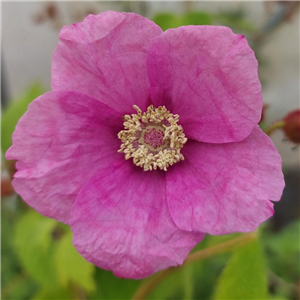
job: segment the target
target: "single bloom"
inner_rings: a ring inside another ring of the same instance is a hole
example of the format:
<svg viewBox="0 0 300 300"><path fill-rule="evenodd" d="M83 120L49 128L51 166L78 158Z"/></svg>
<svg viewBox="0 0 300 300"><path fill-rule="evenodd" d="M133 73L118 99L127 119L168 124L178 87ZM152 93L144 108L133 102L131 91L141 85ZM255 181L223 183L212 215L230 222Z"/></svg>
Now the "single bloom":
<svg viewBox="0 0 300 300"><path fill-rule="evenodd" d="M137 14L108 11L100 14L87 16L83 22L63 27L58 45L53 55L52 74L52 91L40 96L30 104L28 110L20 120L13 135L13 144L7 153L7 158L18 160L13 186L26 202L42 214L70 225L74 235L73 242L78 251L89 261L102 268L113 271L116 276L139 279L165 268L181 264L191 249L204 238L205 233L218 235L236 232L250 232L274 214L272 201L279 201L284 185L280 157L271 140L257 125L261 117L262 97L255 56L244 37L233 33L229 28L218 26L185 26L163 32L155 23Z"/></svg>

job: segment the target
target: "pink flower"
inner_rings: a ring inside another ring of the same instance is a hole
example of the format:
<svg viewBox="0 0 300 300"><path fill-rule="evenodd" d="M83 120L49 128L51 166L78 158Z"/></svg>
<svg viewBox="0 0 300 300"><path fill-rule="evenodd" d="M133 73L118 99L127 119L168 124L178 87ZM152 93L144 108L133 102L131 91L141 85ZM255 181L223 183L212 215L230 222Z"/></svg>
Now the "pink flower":
<svg viewBox="0 0 300 300"><path fill-rule="evenodd" d="M234 34L229 28L210 26L190 26L162 31L156 24L136 14L111 12L89 15L83 22L64 27L60 34L60 41L53 56L52 81L53 90L35 99L19 122L13 137L13 146L7 151L7 159L17 159L17 172L13 181L14 188L28 204L44 215L69 224L74 234L73 242L78 251L89 261L104 269L112 270L117 277L142 278L164 268L181 264L191 249L203 239L205 233L218 234L252 231L273 214L273 204L268 200L279 201L284 184L281 168L281 159L270 138L263 133L257 125L261 115L262 102L261 87L257 73L257 61L243 36Z"/></svg>

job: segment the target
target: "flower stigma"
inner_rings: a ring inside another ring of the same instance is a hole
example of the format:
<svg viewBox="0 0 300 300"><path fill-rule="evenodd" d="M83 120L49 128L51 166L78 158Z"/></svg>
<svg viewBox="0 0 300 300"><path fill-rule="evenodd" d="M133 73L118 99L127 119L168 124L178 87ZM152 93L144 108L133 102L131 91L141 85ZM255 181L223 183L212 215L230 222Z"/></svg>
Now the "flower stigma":
<svg viewBox="0 0 300 300"><path fill-rule="evenodd" d="M187 141L187 139L184 134L182 126L177 124L179 120L179 115L174 115L169 112L164 105L156 108L152 105L148 107L146 112L142 113L141 109L138 106L134 105L134 109L137 110L137 114L126 115L123 117L124 123L124 130L122 130L118 133L118 137L122 142L120 150L118 152L124 153L126 160L133 158L133 163L138 166L142 167L144 171L160 169L166 171L168 167L176 163L184 158L180 151L183 146Z"/></svg>

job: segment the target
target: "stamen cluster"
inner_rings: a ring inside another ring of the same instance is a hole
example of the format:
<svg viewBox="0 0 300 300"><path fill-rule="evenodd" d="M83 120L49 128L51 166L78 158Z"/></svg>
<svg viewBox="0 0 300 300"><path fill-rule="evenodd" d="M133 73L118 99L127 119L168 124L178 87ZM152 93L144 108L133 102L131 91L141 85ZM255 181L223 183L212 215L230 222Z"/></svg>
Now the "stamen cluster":
<svg viewBox="0 0 300 300"><path fill-rule="evenodd" d="M173 115L163 106L156 108L152 105L148 107L146 112L142 113L141 109L137 105L132 106L137 110L137 114L126 115L123 117L124 123L124 130L119 132L118 137L122 142L119 152L125 153L125 159L133 158L134 164L141 167L146 171L159 169L166 171L168 167L181 160L184 160L184 156L179 152L187 140L183 132L182 126L177 124L179 120L179 115ZM150 135L152 139L148 139ZM154 139L156 135L158 139ZM163 134L163 138L161 139L162 134Z"/></svg>

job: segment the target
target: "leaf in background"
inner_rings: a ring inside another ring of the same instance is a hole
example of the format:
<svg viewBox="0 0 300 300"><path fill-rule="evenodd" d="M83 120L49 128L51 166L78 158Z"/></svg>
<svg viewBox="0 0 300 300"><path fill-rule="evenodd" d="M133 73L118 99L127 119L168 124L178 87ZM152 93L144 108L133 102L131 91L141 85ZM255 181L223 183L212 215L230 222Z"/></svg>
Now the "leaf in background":
<svg viewBox="0 0 300 300"><path fill-rule="evenodd" d="M266 259L268 267L275 273L283 279L290 283L296 282L299 278L299 267L300 245L299 241L300 225L300 221L298 220L285 226L281 231L277 232L268 233L268 232L263 233L263 238L262 240L267 254Z"/></svg>
<svg viewBox="0 0 300 300"><path fill-rule="evenodd" d="M13 101L13 103L3 112L1 120L1 148L4 154L12 143L12 135L15 129L17 123L20 118L26 111L29 103L39 96L44 93L44 91L40 84L33 84L29 89L24 95L17 99Z"/></svg>
<svg viewBox="0 0 300 300"><path fill-rule="evenodd" d="M183 269L186 267L190 267L188 266L183 266L185 267L181 268L170 274L162 281L160 283L151 293L151 294L146 298L150 300L165 299L185 299L187 292L185 288L185 282L183 279L185 275ZM155 273L153 276L157 276Z"/></svg>
<svg viewBox="0 0 300 300"><path fill-rule="evenodd" d="M9 286L3 287L2 286L1 293L1 299L10 300L23 300L31 299L33 294L36 292L37 288L37 282L31 278L29 278L20 274L20 275L13 280L10 284Z"/></svg>
<svg viewBox="0 0 300 300"><path fill-rule="evenodd" d="M34 300L46 300L44 299L51 300L60 300L75 299L70 290L58 288L54 288L49 290L42 288L42 289L38 291L38 293L32 298L29 299Z"/></svg>
<svg viewBox="0 0 300 300"><path fill-rule="evenodd" d="M267 299L267 282L263 251L261 246L259 240L254 240L254 241L236 250L231 257L219 278L214 299L254 299L254 300L261 299Z"/></svg>
<svg viewBox="0 0 300 300"><path fill-rule="evenodd" d="M239 10L231 11L224 11L219 13L215 15L215 23L217 23L220 25L227 26L234 30L239 31L236 33L241 33L241 31L245 33L252 33L256 30L255 26L247 20L246 16L247 16L245 11L243 10L237 9Z"/></svg>
<svg viewBox="0 0 300 300"><path fill-rule="evenodd" d="M189 13L182 15L177 15L169 13L161 13L154 16L153 21L158 25L165 31L169 28L175 28L180 26L189 25L211 25L212 23L211 15L207 13L203 12L189 12Z"/></svg>
<svg viewBox="0 0 300 300"><path fill-rule="evenodd" d="M181 26L186 25L210 25L212 24L212 20L211 15L205 12L190 12L182 16Z"/></svg>
<svg viewBox="0 0 300 300"><path fill-rule="evenodd" d="M210 299L213 292L214 287L214 283L217 277L218 276L228 260L230 255L229 253L224 253L213 257L202 260L196 261L191 265L192 269L192 281L193 291L191 299ZM214 236L206 234L205 238L199 244L195 246L191 253L197 252L207 248L227 241L235 238L238 236L235 234L231 234L220 236ZM172 289L172 284L171 286L169 289Z"/></svg>
<svg viewBox="0 0 300 300"><path fill-rule="evenodd" d="M133 295L140 284L141 280L124 279L114 276L112 272L108 271L98 268L96 268L95 278L97 285L97 291L89 297L89 300L97 300L101 299L110 300L114 300L118 299L120 300L127 299L131 299L132 295Z"/></svg>
<svg viewBox="0 0 300 300"><path fill-rule="evenodd" d="M24 268L33 278L46 287L54 289L57 284L55 270L53 267L53 251L55 246L52 241L52 236L51 234L57 223L54 219L46 218L31 209L23 216L19 220L15 228L15 237L14 235L15 248Z"/></svg>
<svg viewBox="0 0 300 300"><path fill-rule="evenodd" d="M214 246L218 244L226 242L239 237L244 234L240 233L230 233L232 234L218 235L220 236L208 235L207 233L206 237L209 237L207 241L206 247L209 247Z"/></svg>
<svg viewBox="0 0 300 300"><path fill-rule="evenodd" d="M58 244L54 259L60 282L62 286L66 287L70 283L76 283L87 291L93 291L95 288L95 283L93 277L95 266L87 262L76 250L72 243L72 233L70 232L65 235L61 239Z"/></svg>
<svg viewBox="0 0 300 300"><path fill-rule="evenodd" d="M181 26L181 19L177 15L170 13L160 13L156 15L155 15L153 19L154 22L161 27L163 31L167 30L169 28L175 28L179 26Z"/></svg>
<svg viewBox="0 0 300 300"><path fill-rule="evenodd" d="M219 275L222 271L229 259L230 255L229 253L225 253L203 260L197 261L193 263L193 272L194 290L193 294L194 298L192 299L211 299L215 288L215 283Z"/></svg>
<svg viewBox="0 0 300 300"><path fill-rule="evenodd" d="M182 277L184 292L184 300L188 300L193 299L194 286L193 275L193 266L191 265L186 265L182 270Z"/></svg>
<svg viewBox="0 0 300 300"><path fill-rule="evenodd" d="M1 280L1 284L2 288L10 284L11 281L18 275L20 268L20 263L16 254L13 250L14 245L11 237L11 233L14 223L15 219L11 217L10 211L3 204L8 200L2 200L1 207L1 273L2 275Z"/></svg>

